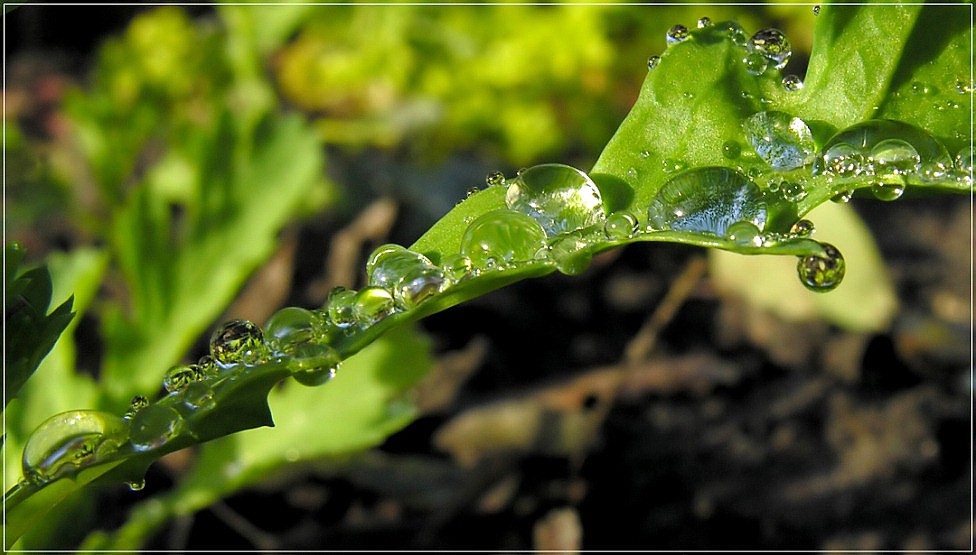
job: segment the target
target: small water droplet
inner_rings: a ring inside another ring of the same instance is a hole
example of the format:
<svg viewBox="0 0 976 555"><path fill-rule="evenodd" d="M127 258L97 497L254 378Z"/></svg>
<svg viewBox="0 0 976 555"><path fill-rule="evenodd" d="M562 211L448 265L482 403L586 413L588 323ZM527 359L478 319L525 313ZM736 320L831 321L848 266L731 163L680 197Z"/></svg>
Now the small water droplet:
<svg viewBox="0 0 976 555"><path fill-rule="evenodd" d="M752 75L762 75L768 67L768 59L762 53L756 52L750 52L744 56L742 61L745 66L746 71Z"/></svg>
<svg viewBox="0 0 976 555"><path fill-rule="evenodd" d="M543 164L528 168L509 184L505 199L507 208L526 214L536 220L550 238L560 233L578 230L595 225L602 225L605 220L605 214L600 191L587 174L573 167L561 164Z"/></svg>
<svg viewBox="0 0 976 555"><path fill-rule="evenodd" d="M976 158L976 150L970 147L964 147L954 156L954 164L956 171L965 174L971 174L974 170L974 158Z"/></svg>
<svg viewBox="0 0 976 555"><path fill-rule="evenodd" d="M713 22L709 17L705 16L699 18L697 22L697 27L700 29L712 26Z"/></svg>
<svg viewBox="0 0 976 555"><path fill-rule="evenodd" d="M494 186L501 185L505 182L505 177L503 173L498 171L494 171L489 173L486 177L486 184L489 186Z"/></svg>
<svg viewBox="0 0 976 555"><path fill-rule="evenodd" d="M604 231L607 238L611 240L625 240L634 236L638 230L638 222L636 217L630 213L625 211L620 211L612 214L608 217L604 227Z"/></svg>
<svg viewBox="0 0 976 555"><path fill-rule="evenodd" d="M685 40L689 37L689 31L685 26L678 24L671 27L667 33L666 37L666 41L669 46Z"/></svg>
<svg viewBox="0 0 976 555"><path fill-rule="evenodd" d="M446 256L442 261L441 268L446 277L453 282L459 282L471 276L473 268L471 260L466 256L456 253Z"/></svg>
<svg viewBox="0 0 976 555"><path fill-rule="evenodd" d="M74 410L54 415L46 420L31 433L25 444L22 456L22 469L24 477L29 481L45 483L73 474L112 453L125 441L127 420L106 412L90 410Z"/></svg>
<svg viewBox="0 0 976 555"><path fill-rule="evenodd" d="M191 383L204 379L204 375L196 365L176 365L169 369L164 376L162 383L164 389L170 393L183 389Z"/></svg>
<svg viewBox="0 0 976 555"><path fill-rule="evenodd" d="M634 168L632 167L628 169L627 173L628 177L632 179L633 180L637 178L638 176L638 171Z"/></svg>
<svg viewBox="0 0 976 555"><path fill-rule="evenodd" d="M832 245L825 243L821 244L825 252L826 257L812 256L799 257L797 269L802 284L812 291L819 292L826 292L834 289L842 282L846 269L846 265L843 257L838 249Z"/></svg>
<svg viewBox="0 0 976 555"><path fill-rule="evenodd" d="M139 411L149 405L149 400L145 396L135 395L131 400L128 408L122 417L125 419L130 419Z"/></svg>
<svg viewBox="0 0 976 555"><path fill-rule="evenodd" d="M292 377L300 384L311 387L319 386L334 378L341 361L337 352L329 346L321 343L306 343L296 347L292 353L292 365L294 369Z"/></svg>
<svg viewBox="0 0 976 555"><path fill-rule="evenodd" d="M660 61L660 56L653 55L648 58L647 62L647 66L648 70L652 70L657 67Z"/></svg>
<svg viewBox="0 0 976 555"><path fill-rule="evenodd" d="M806 238L812 236L815 231L815 227L812 221L806 219L802 219L794 223L790 230L789 234L793 237L800 238Z"/></svg>
<svg viewBox="0 0 976 555"><path fill-rule="evenodd" d="M151 405L140 411L131 419L129 438L134 449L138 451L144 451L160 447L179 435L185 427L185 423L181 415L169 406L157 404Z"/></svg>
<svg viewBox="0 0 976 555"><path fill-rule="evenodd" d="M879 142L871 149L868 161L871 165L870 171L872 175L879 176L886 184L896 184L900 186L904 184L903 176L914 173L919 169L921 162L921 157L912 145L905 141L898 139L886 139Z"/></svg>
<svg viewBox="0 0 976 555"><path fill-rule="evenodd" d="M686 164L681 161L669 158L662 159L662 168L665 173L673 173L681 171L686 168Z"/></svg>
<svg viewBox="0 0 976 555"><path fill-rule="evenodd" d="M901 197L905 190L904 184L885 182L878 182L871 185L871 189L872 193L877 199L885 201L891 201L896 200Z"/></svg>
<svg viewBox="0 0 976 555"><path fill-rule="evenodd" d="M815 5L812 9L813 13L815 16L819 15L819 14L821 10L821 6L819 5Z"/></svg>
<svg viewBox="0 0 976 555"><path fill-rule="evenodd" d="M846 203L850 201L853 195L853 190L840 190L830 198L831 201L837 203Z"/></svg>
<svg viewBox="0 0 976 555"><path fill-rule="evenodd" d="M784 89L788 92L794 92L803 89L804 85L802 79L798 76L794 74L790 74L783 77L782 81L782 85Z"/></svg>
<svg viewBox="0 0 976 555"><path fill-rule="evenodd" d="M215 362L220 365L245 364L252 364L258 361L260 350L263 345L263 334L260 328L250 321L237 319L226 322L212 334L210 342L210 355Z"/></svg>
<svg viewBox="0 0 976 555"><path fill-rule="evenodd" d="M785 200L792 202L798 202L802 200L807 196L808 192L802 182L784 181L780 187L780 193Z"/></svg>
<svg viewBox="0 0 976 555"><path fill-rule="evenodd" d="M558 270L562 273L568 275L577 275L581 273L591 264L592 254L585 249L588 245L579 231L559 235L549 246L549 256L555 263Z"/></svg>
<svg viewBox="0 0 976 555"><path fill-rule="evenodd" d="M722 150L723 157L727 159L732 160L736 159L740 156L741 152L741 148L740 144L736 141L732 140L728 140L723 143Z"/></svg>
<svg viewBox="0 0 976 555"><path fill-rule="evenodd" d="M745 120L743 128L751 145L760 157L776 171L786 171L800 167L811 161L816 149L810 129L803 120L780 111L765 111L754 114Z"/></svg>
<svg viewBox="0 0 976 555"><path fill-rule="evenodd" d="M206 382L192 382L185 387L181 393L183 402L188 408L199 410L210 410L216 406L213 389Z"/></svg>
<svg viewBox="0 0 976 555"><path fill-rule="evenodd" d="M387 317L395 312L395 304L393 296L384 288L372 286L368 286L359 291L356 297L356 301L354 307L354 316L362 325L369 326Z"/></svg>
<svg viewBox="0 0 976 555"><path fill-rule="evenodd" d="M693 169L672 178L664 184L650 204L648 211L648 224L650 229L700 232L725 237L729 226L736 222L749 221L761 230L765 225L767 210L760 187L743 174L725 167L706 167Z"/></svg>
<svg viewBox="0 0 976 555"><path fill-rule="evenodd" d="M757 52L766 57L775 68L781 69L787 65L792 54L791 44L783 33L777 29L769 28L759 31L751 37L748 47L750 51Z"/></svg>
<svg viewBox="0 0 976 555"><path fill-rule="evenodd" d="M314 312L298 307L285 307L274 313L269 319L265 326L265 337L278 349L282 349L291 344L303 343L310 340L313 336L317 317Z"/></svg>
<svg viewBox="0 0 976 555"><path fill-rule="evenodd" d="M734 21L730 21L725 24L726 31L728 34L730 40L735 44L739 46L745 46L748 40L748 36L740 24Z"/></svg>
<svg viewBox="0 0 976 555"><path fill-rule="evenodd" d="M342 286L336 286L328 293L327 310L330 322L340 329L348 329L358 323L355 314L355 301L357 292Z"/></svg>
<svg viewBox="0 0 976 555"><path fill-rule="evenodd" d="M967 80L957 80L955 84L956 89L957 93L963 95L967 94L971 94L975 88L973 81Z"/></svg>
<svg viewBox="0 0 976 555"><path fill-rule="evenodd" d="M925 83L916 81L911 84L911 92L916 95L923 96L932 96L938 93L936 88Z"/></svg>
<svg viewBox="0 0 976 555"><path fill-rule="evenodd" d="M747 221L740 221L732 224L728 227L726 237L738 246L749 247L759 247L763 245L763 238L762 234L755 224Z"/></svg>
<svg viewBox="0 0 976 555"><path fill-rule="evenodd" d="M130 491L137 492L135 491L140 491L144 488L146 484L145 479L135 481L130 481L126 482L126 486L128 487Z"/></svg>
<svg viewBox="0 0 976 555"><path fill-rule="evenodd" d="M469 225L462 237L460 249L462 255L469 259L473 267L479 270L500 267L506 264L534 260L538 253L546 248L546 233L536 220L524 214L511 210L501 209L486 213L478 218Z"/></svg>

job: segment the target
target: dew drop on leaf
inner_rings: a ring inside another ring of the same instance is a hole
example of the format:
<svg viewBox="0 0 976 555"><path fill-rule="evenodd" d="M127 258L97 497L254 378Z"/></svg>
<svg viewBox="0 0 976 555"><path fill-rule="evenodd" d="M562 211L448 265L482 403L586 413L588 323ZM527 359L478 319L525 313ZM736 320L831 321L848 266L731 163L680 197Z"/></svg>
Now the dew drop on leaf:
<svg viewBox="0 0 976 555"><path fill-rule="evenodd" d="M776 29L771 28L758 31L752 36L747 46L750 52L758 53L765 57L775 68L781 69L787 65L792 54L792 48L790 43L784 34Z"/></svg>
<svg viewBox="0 0 976 555"><path fill-rule="evenodd" d="M340 329L345 329L349 328L357 323L355 315L355 300L357 292L342 286L336 286L329 292L326 309L331 323Z"/></svg>
<svg viewBox="0 0 976 555"><path fill-rule="evenodd" d="M891 201L896 200L901 197L905 190L905 186L901 184L888 182L876 182L871 187L871 191L875 198L884 201Z"/></svg>
<svg viewBox="0 0 976 555"><path fill-rule="evenodd" d="M367 326L371 325L387 317L395 312L395 303L391 293L382 287L368 286L359 291L356 296L356 300L354 308L354 316L360 324Z"/></svg>
<svg viewBox="0 0 976 555"><path fill-rule="evenodd" d="M45 483L74 473L83 468L93 464L103 457L115 451L126 440L127 420L106 412L90 410L75 410L54 415L42 423L27 439L22 456L22 470L25 478L30 481Z"/></svg>
<svg viewBox="0 0 976 555"><path fill-rule="evenodd" d="M653 55L648 58L647 62L647 66L648 70L652 70L657 67L660 61L660 56Z"/></svg>
<svg viewBox="0 0 976 555"><path fill-rule="evenodd" d="M406 309L413 308L428 298L442 291L449 284L442 271L422 254L411 251L399 245L389 244L376 248L369 258L366 269L369 286L387 289L391 294L397 306Z"/></svg>
<svg viewBox="0 0 976 555"><path fill-rule="evenodd" d="M164 405L151 405L140 411L132 418L130 426L129 437L134 449L141 451L157 448L167 443L182 432L185 426L185 422L180 414L172 408Z"/></svg>
<svg viewBox="0 0 976 555"><path fill-rule="evenodd" d="M573 167L561 164L542 164L523 170L509 185L505 199L507 208L527 215L536 220L549 237L585 228L594 225L602 225L605 220L605 214L600 191L587 174Z"/></svg>
<svg viewBox="0 0 976 555"><path fill-rule="evenodd" d="M455 283L463 280L471 276L473 269L471 259L459 253L455 253L447 256L442 260L441 269L446 277Z"/></svg>
<svg viewBox="0 0 976 555"><path fill-rule="evenodd" d="M812 256L799 257L797 269L801 282L809 289L816 292L826 292L834 289L842 282L846 269L846 265L843 257L838 249L832 245L825 243L821 244L825 252L826 257Z"/></svg>
<svg viewBox="0 0 976 555"><path fill-rule="evenodd" d="M296 346L292 353L292 365L294 369L292 376L298 383L312 387L324 384L334 377L340 363L340 358L337 352L329 346L321 343L307 343Z"/></svg>
<svg viewBox="0 0 976 555"><path fill-rule="evenodd" d="M756 52L748 52L742 60L745 67L746 71L752 75L762 75L767 70L769 63L767 58L763 54Z"/></svg>
<svg viewBox="0 0 976 555"><path fill-rule="evenodd" d="M819 14L821 10L821 6L819 5L815 5L812 10L814 15L816 16L819 15Z"/></svg>
<svg viewBox="0 0 976 555"><path fill-rule="evenodd" d="M689 31L684 25L678 24L671 27L667 33L666 37L666 41L669 46L676 43L686 40L689 36Z"/></svg>
<svg viewBox="0 0 976 555"><path fill-rule="evenodd" d="M503 173L498 171L494 171L489 173L486 177L486 184L489 186L495 186L503 184L505 180L505 177Z"/></svg>
<svg viewBox="0 0 976 555"><path fill-rule="evenodd" d="M135 491L140 491L145 488L146 483L144 479L136 481L130 481L126 482L126 486L128 487L130 491L137 492Z"/></svg>
<svg viewBox="0 0 976 555"><path fill-rule="evenodd" d="M800 238L806 238L811 236L815 231L815 226L810 220L802 219L794 223L790 230L789 234L793 237Z"/></svg>
<svg viewBox="0 0 976 555"><path fill-rule="evenodd" d="M713 24L711 19L706 16L702 16L704 17L699 18L697 22L697 27L700 29L704 28L709 27Z"/></svg>
<svg viewBox="0 0 976 555"><path fill-rule="evenodd" d="M800 167L812 159L816 149L810 129L803 120L780 111L765 111L754 114L744 121L743 129L752 147L761 158L775 170L786 171Z"/></svg>
<svg viewBox="0 0 976 555"><path fill-rule="evenodd" d="M872 173L876 175L901 175L914 173L918 170L921 162L920 155L910 143L900 139L886 139L879 142L871 149L868 160L872 165Z"/></svg>
<svg viewBox="0 0 976 555"><path fill-rule="evenodd" d="M767 209L760 188L746 176L732 169L723 167L704 167L690 170L672 178L665 183L651 202L648 209L648 224L651 230L669 230L705 233L725 237L730 225L743 221L750 222L761 230L766 225Z"/></svg>
<svg viewBox="0 0 976 555"><path fill-rule="evenodd" d="M198 381L188 384L181 392L183 402L187 407L197 410L209 410L216 406L213 389L207 383Z"/></svg>
<svg viewBox="0 0 976 555"><path fill-rule="evenodd" d="M732 140L728 140L723 143L722 150L722 154L724 158L731 160L737 159L741 153L741 148L740 144L736 141Z"/></svg>
<svg viewBox="0 0 976 555"><path fill-rule="evenodd" d="M243 364L251 364L257 361L259 351L263 346L263 334L261 329L255 324L247 320L238 319L229 321L224 324L213 333L210 340L210 355L215 362L220 365Z"/></svg>
<svg viewBox="0 0 976 555"><path fill-rule="evenodd" d="M624 211L620 211L612 214L608 217L604 227L604 231L607 238L611 240L625 240L634 236L638 230L638 222L636 217L631 213Z"/></svg>
<svg viewBox="0 0 976 555"><path fill-rule="evenodd" d="M277 349L281 349L290 344L296 344L308 341L313 335L317 316L311 311L298 307L285 307L274 313L266 323L264 335L273 345Z"/></svg>
<svg viewBox="0 0 976 555"><path fill-rule="evenodd" d="M592 254L586 250L587 243L579 231L558 235L549 246L549 256L555 263L558 270L562 273L568 275L577 275L581 273L589 266L592 259Z"/></svg>
<svg viewBox="0 0 976 555"><path fill-rule="evenodd" d="M192 383L200 380L204 378L203 372L195 365L177 365L170 368L164 376L162 383L164 389L170 393L183 389Z"/></svg>
<svg viewBox="0 0 976 555"><path fill-rule="evenodd" d="M130 419L139 411L149 405L149 400L145 396L135 395L131 400L128 408L122 417L125 419Z"/></svg>
<svg viewBox="0 0 976 555"><path fill-rule="evenodd" d="M536 220L523 213L505 209L499 209L487 213L474 220L466 229L461 241L460 253L468 258L474 268L479 270L500 267L513 263L534 260L546 247L546 233Z"/></svg>
<svg viewBox="0 0 976 555"><path fill-rule="evenodd" d="M739 221L730 225L727 230L727 238L738 246L749 247L759 247L763 245L763 236L759 229L753 223L746 221Z"/></svg>
<svg viewBox="0 0 976 555"><path fill-rule="evenodd" d="M802 79L798 76L794 74L790 74L783 77L782 81L782 85L784 89L788 92L793 92L801 90L804 86Z"/></svg>

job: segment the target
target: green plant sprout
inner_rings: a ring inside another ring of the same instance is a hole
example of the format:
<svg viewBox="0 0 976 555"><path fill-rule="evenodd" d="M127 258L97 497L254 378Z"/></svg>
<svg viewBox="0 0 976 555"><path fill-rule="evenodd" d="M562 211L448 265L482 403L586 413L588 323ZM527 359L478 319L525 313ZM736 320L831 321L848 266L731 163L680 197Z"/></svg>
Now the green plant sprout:
<svg viewBox="0 0 976 555"><path fill-rule="evenodd" d="M734 21L699 20L694 28L675 24L667 34L665 51L647 60L648 74L631 111L588 172L560 163L535 164L512 175L488 174L485 186L459 203L410 246L385 244L369 255L363 289L334 288L322 309L282 308L263 327L245 320L228 321L211 335L208 354L195 363L173 366L161 379L165 394L157 400L138 395L125 413L80 409L50 416L26 441L22 457L23 479L6 494L4 530L7 548L64 498L94 483L124 482L140 489L148 466L167 453L253 428L274 425L267 397L273 386L290 377L307 386L329 385L364 348L420 319L519 281L555 273L576 275L586 270L597 253L644 241L679 243L749 255L795 256L798 279L810 290L825 294L840 285L845 275L844 245L816 241L815 223L806 217L818 205L866 193L886 202L896 200L909 188L973 193L972 82L969 65L971 29L961 21L945 23L935 6L826 6L818 11L812 55L806 78L781 74L793 51L787 36L773 28L750 32ZM911 93L920 86L936 91L925 96ZM939 37L927 31L938 21Z"/></svg>

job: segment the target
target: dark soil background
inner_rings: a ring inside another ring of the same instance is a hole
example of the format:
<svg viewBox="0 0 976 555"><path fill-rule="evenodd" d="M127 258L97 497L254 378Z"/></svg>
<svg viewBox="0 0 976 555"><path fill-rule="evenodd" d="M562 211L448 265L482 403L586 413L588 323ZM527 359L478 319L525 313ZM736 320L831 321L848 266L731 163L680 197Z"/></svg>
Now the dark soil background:
<svg viewBox="0 0 976 555"><path fill-rule="evenodd" d="M743 549L931 550L969 549L972 544L972 203L967 196L905 198L893 204L858 198L852 202L875 234L901 303L892 325L881 333L850 333L821 322L788 322L720 293L708 274L704 250L670 245L637 245L599 257L588 271L572 278L558 275L521 283L432 317L421 324L437 345L438 365L416 394L424 413L416 422L340 470L304 472L264 488L240 493L211 508L169 525L147 549L486 549ZM325 248L352 220L332 216L291 231L295 251L289 304L310 305L332 247ZM87 51L101 34L122 28L135 8L120 9L118 19L83 24L67 19L11 28L22 47ZM345 269L362 268L362 260L378 242L411 243L432 216L405 191L392 194L375 185L357 199L364 209L380 198L398 209L387 235L364 239ZM119 492L101 527L124 517L125 506L171 484L181 464L155 464L142 493ZM371 152L357 157L330 157L330 173L394 173L395 158ZM82 70L69 55L49 75ZM486 173L477 167L463 183L477 183ZM34 121L43 130L44 106L40 106Z"/></svg>

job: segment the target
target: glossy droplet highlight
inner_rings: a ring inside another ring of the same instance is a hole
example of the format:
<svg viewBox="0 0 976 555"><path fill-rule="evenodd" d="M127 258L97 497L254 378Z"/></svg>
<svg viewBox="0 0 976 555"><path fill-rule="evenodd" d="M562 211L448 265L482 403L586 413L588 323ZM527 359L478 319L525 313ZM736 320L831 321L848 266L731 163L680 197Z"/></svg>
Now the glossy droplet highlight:
<svg viewBox="0 0 976 555"><path fill-rule="evenodd" d="M802 219L794 223L790 230L789 234L793 237L802 238L807 238L813 235L815 228L814 223L806 219Z"/></svg>
<svg viewBox="0 0 976 555"><path fill-rule="evenodd" d="M500 209L482 215L470 224L462 237L460 249L462 255L468 258L475 269L484 269L504 266L513 263L534 260L546 247L546 233L535 219L522 213L504 209Z"/></svg>
<svg viewBox="0 0 976 555"><path fill-rule="evenodd" d="M750 52L758 53L765 57L772 66L780 70L787 65L792 54L792 48L790 43L784 34L776 29L770 28L759 31L752 36L747 46Z"/></svg>
<svg viewBox="0 0 976 555"><path fill-rule="evenodd" d="M160 447L164 445L180 434L185 427L185 423L181 415L171 407L163 405L151 405L140 411L131 419L129 437L134 449L138 451L144 451Z"/></svg>
<svg viewBox="0 0 976 555"><path fill-rule="evenodd" d="M819 292L825 292L833 290L842 282L846 269L846 265L843 257L838 249L832 245L825 243L821 243L825 253L825 257L815 256L798 257L797 271L803 285L812 291Z"/></svg>
<svg viewBox="0 0 976 555"><path fill-rule="evenodd" d="M785 90L789 92L794 92L803 89L804 85L802 79L798 76L794 74L790 74L783 77L782 81L782 85Z"/></svg>
<svg viewBox="0 0 976 555"><path fill-rule="evenodd" d="M700 18L697 22L697 27L700 29L712 26L713 22L709 17L705 16Z"/></svg>
<svg viewBox="0 0 976 555"><path fill-rule="evenodd" d="M732 160L739 158L741 154L741 148L740 144L736 141L732 140L728 140L723 143L722 150L723 157L727 159Z"/></svg>
<svg viewBox="0 0 976 555"><path fill-rule="evenodd" d="M690 34L688 29L683 25L678 24L671 27L667 33L666 37L666 41L669 46L686 40Z"/></svg>
<svg viewBox="0 0 976 555"><path fill-rule="evenodd" d="M264 336L278 349L290 344L294 344L306 342L313 337L317 316L311 311L298 307L285 307L274 313L269 319L265 326Z"/></svg>
<svg viewBox="0 0 976 555"><path fill-rule="evenodd" d="M638 219L632 214L625 211L620 211L612 214L608 217L604 227L604 231L607 238L611 240L625 240L634 236L638 230Z"/></svg>
<svg viewBox="0 0 976 555"><path fill-rule="evenodd" d="M340 329L347 329L357 324L355 309L356 291L341 286L337 286L330 290L328 297L326 309L331 323Z"/></svg>
<svg viewBox="0 0 976 555"><path fill-rule="evenodd" d="M776 171L786 171L800 167L812 160L816 150L811 131L803 120L780 111L763 111L755 114L746 119L743 125L743 129L752 147L760 157Z"/></svg>
<svg viewBox="0 0 976 555"><path fill-rule="evenodd" d="M748 247L760 247L763 243L763 237L761 232L756 225L747 221L740 221L734 223L727 228L727 238L735 244L739 246Z"/></svg>
<svg viewBox="0 0 976 555"><path fill-rule="evenodd" d="M220 365L245 364L252 364L258 362L260 350L263 346L263 332L257 325L247 320L238 319L226 322L212 334L210 342L210 355L215 362Z"/></svg>
<svg viewBox="0 0 976 555"><path fill-rule="evenodd" d="M144 479L140 480L126 482L126 486L133 492L140 491L145 488L146 483Z"/></svg>
<svg viewBox="0 0 976 555"><path fill-rule="evenodd" d="M495 186L504 184L505 178L504 174L498 171L494 171L489 173L486 177L486 184L489 186Z"/></svg>
<svg viewBox="0 0 976 555"><path fill-rule="evenodd" d="M385 289L378 287L369 286L364 288L357 294L354 309L354 317L361 323L365 325L371 325L387 317L395 312L395 302L393 296Z"/></svg>
<svg viewBox="0 0 976 555"><path fill-rule="evenodd" d="M89 410L74 410L54 415L42 423L28 438L24 448L21 462L24 477L29 481L47 482L73 474L115 451L126 440L127 420L106 412Z"/></svg>
<svg viewBox="0 0 976 555"><path fill-rule="evenodd" d="M653 55L648 58L647 62L647 66L648 70L652 70L657 67L660 61L660 56Z"/></svg>
<svg viewBox="0 0 976 555"><path fill-rule="evenodd" d="M910 143L900 139L886 139L877 143L871 150L867 160L871 165L870 172L875 175L892 177L914 173L919 169L921 161L920 155Z"/></svg>
<svg viewBox="0 0 976 555"><path fill-rule="evenodd" d="M561 164L542 164L526 169L510 182L505 201L508 208L527 215L534 219L550 237L596 225L602 225L605 220L605 214L599 189L587 174L573 167Z"/></svg>
<svg viewBox="0 0 976 555"><path fill-rule="evenodd" d="M758 186L741 173L725 167L705 167L687 171L667 181L652 201L648 210L648 225L651 230L669 230L705 233L726 237L729 226L737 222L750 222L761 230L765 225L767 210L762 193Z"/></svg>

